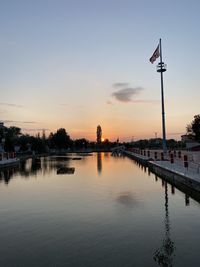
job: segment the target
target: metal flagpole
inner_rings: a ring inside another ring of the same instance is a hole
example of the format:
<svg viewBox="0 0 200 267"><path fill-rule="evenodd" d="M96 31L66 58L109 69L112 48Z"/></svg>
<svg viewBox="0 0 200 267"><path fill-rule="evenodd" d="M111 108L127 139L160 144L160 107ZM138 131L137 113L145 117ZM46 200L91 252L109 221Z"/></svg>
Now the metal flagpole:
<svg viewBox="0 0 200 267"><path fill-rule="evenodd" d="M157 68L157 72L160 72L161 76L161 94L162 110L162 123L163 139L163 151L165 155L167 151L166 139L166 135L165 118L165 111L164 98L164 94L163 77L163 72L167 71L166 70L166 66L162 60L162 52L161 39L159 40L160 56L160 63L158 63Z"/></svg>

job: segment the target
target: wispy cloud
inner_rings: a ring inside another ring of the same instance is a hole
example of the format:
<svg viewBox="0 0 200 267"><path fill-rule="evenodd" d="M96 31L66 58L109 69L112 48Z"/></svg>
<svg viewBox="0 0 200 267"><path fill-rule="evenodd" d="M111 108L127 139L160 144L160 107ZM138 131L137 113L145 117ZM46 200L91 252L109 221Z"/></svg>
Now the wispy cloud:
<svg viewBox="0 0 200 267"><path fill-rule="evenodd" d="M112 85L113 89L114 87L116 91L111 94L111 96L115 98L117 101L125 103L131 102L134 103L155 104L156 104L160 102L159 100L151 100L139 99L135 97L140 94L144 89L144 88L140 86L136 87L132 87L129 83L125 82L117 82ZM110 101L107 101L107 104L114 104Z"/></svg>
<svg viewBox="0 0 200 267"><path fill-rule="evenodd" d="M158 100L149 100L139 99L137 100L132 100L133 103L139 103L152 104L157 104L161 102Z"/></svg>
<svg viewBox="0 0 200 267"><path fill-rule="evenodd" d="M8 120L1 120L2 122L7 123L14 123L27 124L35 124L40 122L32 121L22 121Z"/></svg>
<svg viewBox="0 0 200 267"><path fill-rule="evenodd" d="M172 133L168 133L168 135L184 135L186 133L184 132L176 132Z"/></svg>
<svg viewBox="0 0 200 267"><path fill-rule="evenodd" d="M22 131L29 132L35 132L46 131L50 131L50 129L44 128L22 128Z"/></svg>
<svg viewBox="0 0 200 267"><path fill-rule="evenodd" d="M8 103L0 102L0 105L3 106L14 107L21 108L24 106L16 104L12 103Z"/></svg>
<svg viewBox="0 0 200 267"><path fill-rule="evenodd" d="M136 87L134 88L124 88L112 93L112 96L116 99L121 102L131 102L133 97L141 92L144 89L141 87Z"/></svg>
<svg viewBox="0 0 200 267"><path fill-rule="evenodd" d="M116 82L118 83L114 83L113 86L115 88L120 88L129 87L129 83L123 82Z"/></svg>

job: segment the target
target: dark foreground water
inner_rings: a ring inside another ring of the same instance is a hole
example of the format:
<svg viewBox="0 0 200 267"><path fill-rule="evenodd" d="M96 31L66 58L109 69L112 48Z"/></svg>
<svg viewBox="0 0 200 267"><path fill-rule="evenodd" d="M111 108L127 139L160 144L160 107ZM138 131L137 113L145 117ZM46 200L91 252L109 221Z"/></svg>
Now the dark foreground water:
<svg viewBox="0 0 200 267"><path fill-rule="evenodd" d="M0 267L32 267L53 266L57 267L74 266L114 267L123 266L154 266L199 266L200 256L199 248L200 240L200 207L199 203L165 182L127 158L113 157L108 152L84 157L80 160L74 160L62 158L45 158L38 162L26 161L19 169L0 170L1 175L0 192ZM57 169L62 166L75 166L75 174L70 174L57 175Z"/></svg>

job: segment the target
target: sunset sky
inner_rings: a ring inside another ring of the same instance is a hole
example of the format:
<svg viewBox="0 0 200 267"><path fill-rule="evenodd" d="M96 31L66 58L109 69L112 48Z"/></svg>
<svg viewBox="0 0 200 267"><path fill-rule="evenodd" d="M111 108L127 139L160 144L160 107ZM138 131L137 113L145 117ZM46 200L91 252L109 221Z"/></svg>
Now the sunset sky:
<svg viewBox="0 0 200 267"><path fill-rule="evenodd" d="M113 140L118 139L128 141L132 139L150 138L155 136L156 131L161 138L160 76L156 71L156 63L152 64L148 61L162 37L163 59L167 66L167 71L164 75L167 138L180 139L181 134L185 133L186 125L192 121L194 115L200 113L200 66L200 37L199 33L200 17L200 1L174 0L163 1L153 0L19 0L0 0L0 88L1 92L0 107L0 120L4 121L6 126L14 125L22 128L23 132L35 135L40 129L46 129L46 134L63 126L72 138L84 137L90 140L95 140L97 124L101 125L104 137Z"/></svg>

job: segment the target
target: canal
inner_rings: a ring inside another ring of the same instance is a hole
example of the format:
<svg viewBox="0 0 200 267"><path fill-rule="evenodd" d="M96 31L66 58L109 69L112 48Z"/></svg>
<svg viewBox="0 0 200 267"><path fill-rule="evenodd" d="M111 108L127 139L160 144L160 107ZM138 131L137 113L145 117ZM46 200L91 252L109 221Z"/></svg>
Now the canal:
<svg viewBox="0 0 200 267"><path fill-rule="evenodd" d="M0 169L0 266L5 267L63 267L70 266L77 267L81 266L86 267L133 267L175 266L179 267L190 266L199 266L200 220L200 203L166 182L132 160L125 157L112 157L110 153L94 153L90 155L75 155L71 154L66 157L49 157L34 161L30 159L22 163L19 168ZM57 174L57 170L62 167L75 167L75 174Z"/></svg>

